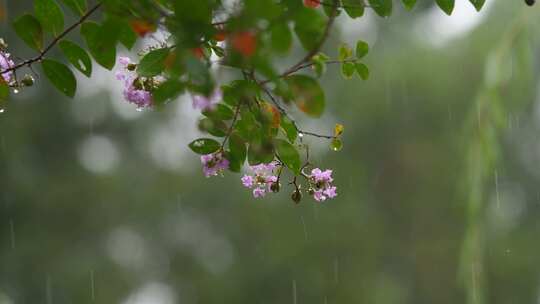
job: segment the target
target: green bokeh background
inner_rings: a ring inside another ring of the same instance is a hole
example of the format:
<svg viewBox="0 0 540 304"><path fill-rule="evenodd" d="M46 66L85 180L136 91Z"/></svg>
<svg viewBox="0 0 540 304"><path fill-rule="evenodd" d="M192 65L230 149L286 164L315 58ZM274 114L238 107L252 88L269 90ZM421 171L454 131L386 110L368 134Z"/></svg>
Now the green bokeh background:
<svg viewBox="0 0 540 304"><path fill-rule="evenodd" d="M85 85L96 91L69 101L40 78L36 86L15 96L0 116L0 303L117 303L140 304L205 303L537 303L540 293L540 168L540 146L537 99L539 62L539 7L527 8L521 1L493 0L480 24L471 31L440 44L429 43L439 34L418 24L432 11L431 1L421 1L412 13L399 8L389 20L369 14L367 22L341 24L332 33L325 51L335 56L338 41L367 39L372 50L366 59L372 73L369 81L341 79L338 67L330 67L322 82L326 90L328 109L322 121L301 120L302 125L325 133L338 121L346 126L343 151L331 152L327 142L308 139L316 147L313 154L319 166L333 168L340 196L321 205L305 198L298 206L289 201L290 188L262 200L254 200L239 182L240 175L231 173L222 178L207 179L201 174L198 158L187 151L188 138L178 138L179 168L159 167L149 149L156 126L194 115L185 97L163 111L145 111L134 119L123 119L109 99L120 96L103 91L99 73ZM107 138L118 153L117 164L102 173L89 170L81 164L81 149L94 137ZM30 55L6 23L1 24L0 33L9 43L12 54L24 58ZM6 1L10 18L31 7L30 1ZM87 110L88 119L74 117ZM219 74L227 79L227 70Z"/></svg>

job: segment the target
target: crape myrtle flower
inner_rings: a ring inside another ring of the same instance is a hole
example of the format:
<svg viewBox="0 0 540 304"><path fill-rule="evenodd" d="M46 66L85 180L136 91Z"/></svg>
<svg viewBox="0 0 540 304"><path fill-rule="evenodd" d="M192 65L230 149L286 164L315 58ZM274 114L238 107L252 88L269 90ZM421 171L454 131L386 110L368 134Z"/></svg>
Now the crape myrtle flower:
<svg viewBox="0 0 540 304"><path fill-rule="evenodd" d="M213 110L216 106L222 99L223 95L221 90L218 88L219 89L215 89L213 93L208 97L202 95L198 95L198 94L192 96L192 105L194 109L198 109L202 111L206 111Z"/></svg>
<svg viewBox="0 0 540 304"><path fill-rule="evenodd" d="M221 152L217 152L201 156L201 162L203 166L203 172L206 177L216 176L221 173L229 167L229 161L225 158Z"/></svg>
<svg viewBox="0 0 540 304"><path fill-rule="evenodd" d="M153 79L149 78L147 79L143 79L138 76L135 71L135 66L128 57L119 57L119 63L122 67L122 69L116 73L116 79L124 82L124 87L123 94L125 99L129 102L135 104L139 108L144 108L152 106L153 102L151 93L148 86L149 82L153 82Z"/></svg>
<svg viewBox="0 0 540 304"><path fill-rule="evenodd" d="M276 192L279 190L279 186L278 177L274 174L274 170L277 168L278 164L275 162L271 162L267 164L261 164L248 167L252 174L245 174L241 179L243 186L247 188L253 189L252 193L255 198L263 197L269 192Z"/></svg>
<svg viewBox="0 0 540 304"><path fill-rule="evenodd" d="M15 65L13 61L10 58L10 54L1 50L0 51L0 71L4 71L11 68ZM2 73L1 78L2 76L3 80L8 84L11 84L15 82L14 72L10 71L8 72Z"/></svg>
<svg viewBox="0 0 540 304"><path fill-rule="evenodd" d="M308 177L310 181L310 193L316 201L321 202L325 201L327 199L331 199L337 196L336 187L332 185L333 180L332 175L332 170L322 170L318 168L314 168L311 173Z"/></svg>

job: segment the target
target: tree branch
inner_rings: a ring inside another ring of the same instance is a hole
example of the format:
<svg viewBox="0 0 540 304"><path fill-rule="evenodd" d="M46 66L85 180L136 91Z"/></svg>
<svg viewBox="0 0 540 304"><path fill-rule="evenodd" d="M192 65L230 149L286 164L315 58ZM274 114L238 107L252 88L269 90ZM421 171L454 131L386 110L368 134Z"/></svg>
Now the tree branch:
<svg viewBox="0 0 540 304"><path fill-rule="evenodd" d="M32 58L28 59L0 72L0 75L10 72L15 71L20 68L26 66L30 67L33 63L41 61L48 52L63 38L69 33L80 25L94 13L101 5L100 2L93 7L86 13L76 22L64 30L60 35L56 37L36 56Z"/></svg>
<svg viewBox="0 0 540 304"><path fill-rule="evenodd" d="M275 97L274 97L268 88L267 89L264 83L258 81L254 76L253 79L255 82L271 100L273 104L277 107L281 114L288 118L291 122L297 133L301 136L300 134L307 135L315 137L329 139L333 139L337 137L329 135L324 135L308 131L304 131L299 128L297 123L296 122L287 112L285 108L284 109Z"/></svg>

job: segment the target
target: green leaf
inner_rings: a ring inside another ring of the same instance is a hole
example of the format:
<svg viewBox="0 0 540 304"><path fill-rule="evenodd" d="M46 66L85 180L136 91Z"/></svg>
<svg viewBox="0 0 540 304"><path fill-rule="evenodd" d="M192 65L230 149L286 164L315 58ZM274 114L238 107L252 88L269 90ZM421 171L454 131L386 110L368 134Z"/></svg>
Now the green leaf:
<svg viewBox="0 0 540 304"><path fill-rule="evenodd" d="M230 163L229 165L229 169L234 172L239 172L246 159L247 155L246 142L242 138L237 132L232 132L229 138L229 148L230 152L229 159Z"/></svg>
<svg viewBox="0 0 540 304"><path fill-rule="evenodd" d="M416 0L402 0L403 3L406 9L411 10L414 6L416 4Z"/></svg>
<svg viewBox="0 0 540 304"><path fill-rule="evenodd" d="M293 144L298 136L298 133L293 123L288 117L284 116L282 116L280 123L280 125L284 132L288 140Z"/></svg>
<svg viewBox="0 0 540 304"><path fill-rule="evenodd" d="M346 79L352 79L353 76L355 72L355 63L351 62L343 62L341 66L341 70L342 76Z"/></svg>
<svg viewBox="0 0 540 304"><path fill-rule="evenodd" d="M81 33L92 56L98 64L111 71L115 64L116 58L116 44L117 32L106 29L94 22L84 22L81 27Z"/></svg>
<svg viewBox="0 0 540 304"><path fill-rule="evenodd" d="M226 124L222 121L208 118L202 118L199 122L198 126L201 131L206 132L214 136L219 137L225 137L227 130L228 129Z"/></svg>
<svg viewBox="0 0 540 304"><path fill-rule="evenodd" d="M382 17L387 17L391 15L392 11L392 0L368 0L368 1L370 5L377 14Z"/></svg>
<svg viewBox="0 0 540 304"><path fill-rule="evenodd" d="M300 9L298 13L295 17L295 21L294 30L302 45L306 50L311 50L315 48L320 42L324 34L324 29L326 25L326 21L324 17L317 10L309 9Z"/></svg>
<svg viewBox="0 0 540 304"><path fill-rule="evenodd" d="M300 156L298 152L294 146L288 142L284 140L276 139L275 142L276 151L281 161L297 176L300 172L301 165Z"/></svg>
<svg viewBox="0 0 540 304"><path fill-rule="evenodd" d="M356 56L359 60L360 59L367 55L369 51L369 45L365 42L361 40L359 40L356 45Z"/></svg>
<svg viewBox="0 0 540 304"><path fill-rule="evenodd" d="M70 9L75 13L81 16L85 14L87 9L87 5L86 0L62 0L63 3Z"/></svg>
<svg viewBox="0 0 540 304"><path fill-rule="evenodd" d="M248 152L248 163L251 165L255 165L263 163L267 163L271 162L274 158L274 147L272 143L266 140L261 139L260 137L255 137L257 138L249 143Z"/></svg>
<svg viewBox="0 0 540 304"><path fill-rule="evenodd" d="M45 75L54 86L59 90L66 95L70 97L74 97L76 90L76 79L72 71L65 65L59 62L52 60L48 59L44 59L41 64Z"/></svg>
<svg viewBox="0 0 540 304"><path fill-rule="evenodd" d="M356 63L355 66L356 71L360 77L364 80L367 80L369 77L369 70L367 66L365 64L361 63Z"/></svg>
<svg viewBox="0 0 540 304"><path fill-rule="evenodd" d="M13 24L15 31L20 38L29 46L35 50L40 51L43 47L43 31L40 22L36 18L29 14L25 14L15 20Z"/></svg>
<svg viewBox="0 0 540 304"><path fill-rule="evenodd" d="M477 11L480 11L482 8L485 2L485 0L469 0L472 5L473 3L473 5Z"/></svg>
<svg viewBox="0 0 540 304"><path fill-rule="evenodd" d="M126 21L119 21L117 27L118 25L118 38L119 42L123 44L128 50L132 49L137 40L137 35Z"/></svg>
<svg viewBox="0 0 540 304"><path fill-rule="evenodd" d="M148 53L143 57L138 65L137 69L137 73L141 76L146 77L151 77L155 76L159 74L163 71L165 67L164 63L166 59L170 52L170 48L161 48L153 50Z"/></svg>
<svg viewBox="0 0 540 304"><path fill-rule="evenodd" d="M78 70L86 76L90 78L92 71L92 63L90 58L86 51L79 46L73 42L66 40L64 40L59 43L59 47L72 65Z"/></svg>
<svg viewBox="0 0 540 304"><path fill-rule="evenodd" d="M343 43L339 46L338 53L338 59L341 61L345 60L349 58L353 55L353 52L351 48L348 44L344 43Z"/></svg>
<svg viewBox="0 0 540 304"><path fill-rule="evenodd" d="M314 117L320 117L324 111L325 105L325 99L324 92L316 80L306 75L293 75L286 78L286 80L294 97L294 100L299 109L308 115Z"/></svg>
<svg viewBox="0 0 540 304"><path fill-rule="evenodd" d="M221 58L223 58L226 54L225 55L225 51L222 47L216 46L212 46L212 48L211 48L215 55Z"/></svg>
<svg viewBox="0 0 540 304"><path fill-rule="evenodd" d="M454 5L455 0L436 0L436 2L441 9L448 15L451 15L452 11L453 11Z"/></svg>
<svg viewBox="0 0 540 304"><path fill-rule="evenodd" d="M56 36L63 31L64 23L64 15L59 5L53 0L34 0L34 9L36 17L40 22L46 32L49 32Z"/></svg>
<svg viewBox="0 0 540 304"><path fill-rule="evenodd" d="M352 19L357 18L363 16L364 12L364 8L365 4L362 0L342 0L343 6L345 11L349 17L354 18Z"/></svg>
<svg viewBox="0 0 540 304"><path fill-rule="evenodd" d="M154 105L161 105L165 103L170 100L175 99L178 95L184 91L184 85L176 79L171 79L159 85L157 89L153 91L152 95L154 103Z"/></svg>
<svg viewBox="0 0 540 304"><path fill-rule="evenodd" d="M313 61L313 65L312 67L314 71L317 76L317 77L321 77L326 71L326 63L324 62L317 61Z"/></svg>
<svg viewBox="0 0 540 304"><path fill-rule="evenodd" d="M217 104L215 108L211 110L206 110L202 112L202 114L210 118L221 120L230 120L234 117L234 113L232 109L228 106L224 104L220 103L218 104Z"/></svg>
<svg viewBox="0 0 540 304"><path fill-rule="evenodd" d="M333 151L340 151L342 149L343 145L342 140L338 138L334 138L331 143L330 146Z"/></svg>
<svg viewBox="0 0 540 304"><path fill-rule="evenodd" d="M279 22L270 29L271 43L272 49L278 53L283 54L289 52L291 48L292 42L292 35L287 23L285 22Z"/></svg>
<svg viewBox="0 0 540 304"><path fill-rule="evenodd" d="M189 146L191 150L198 154L204 155L213 153L220 149L221 146L216 140L208 138L199 138L190 143Z"/></svg>

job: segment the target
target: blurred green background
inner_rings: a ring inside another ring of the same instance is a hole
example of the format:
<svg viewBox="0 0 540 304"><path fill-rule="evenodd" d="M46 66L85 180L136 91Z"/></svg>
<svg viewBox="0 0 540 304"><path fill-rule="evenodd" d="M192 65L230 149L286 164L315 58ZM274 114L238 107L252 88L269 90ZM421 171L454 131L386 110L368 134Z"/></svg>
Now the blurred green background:
<svg viewBox="0 0 540 304"><path fill-rule="evenodd" d="M522 1L490 0L479 15L467 1L457 1L454 16L447 17L429 1L421 1L411 13L400 7L390 19L378 18L371 12L355 23L342 15L325 48L334 56L339 42L363 39L370 43L370 80L342 80L337 67L331 67L323 79L329 107L322 121L301 120L303 128L328 133L336 122L345 124L344 149L338 153L330 151L327 142L308 139L315 147L313 154L319 166L334 169L339 196L320 205L308 199L296 206L289 200L290 190L256 201L239 181L240 175L228 174L223 178L203 178L198 158L185 145L197 136L196 113L186 95L162 111L139 112L122 101L120 85L111 72L97 70L90 81L81 79L75 100L65 99L44 80L15 96L0 116L0 303L114 303L137 304L201 303L538 303L540 299L540 149L538 96L540 7L526 7ZM0 30L14 56L26 58L29 54L5 21ZM32 2L7 0L8 19L30 8ZM227 71L215 71L220 78L228 79ZM292 57L302 56L299 48Z"/></svg>

